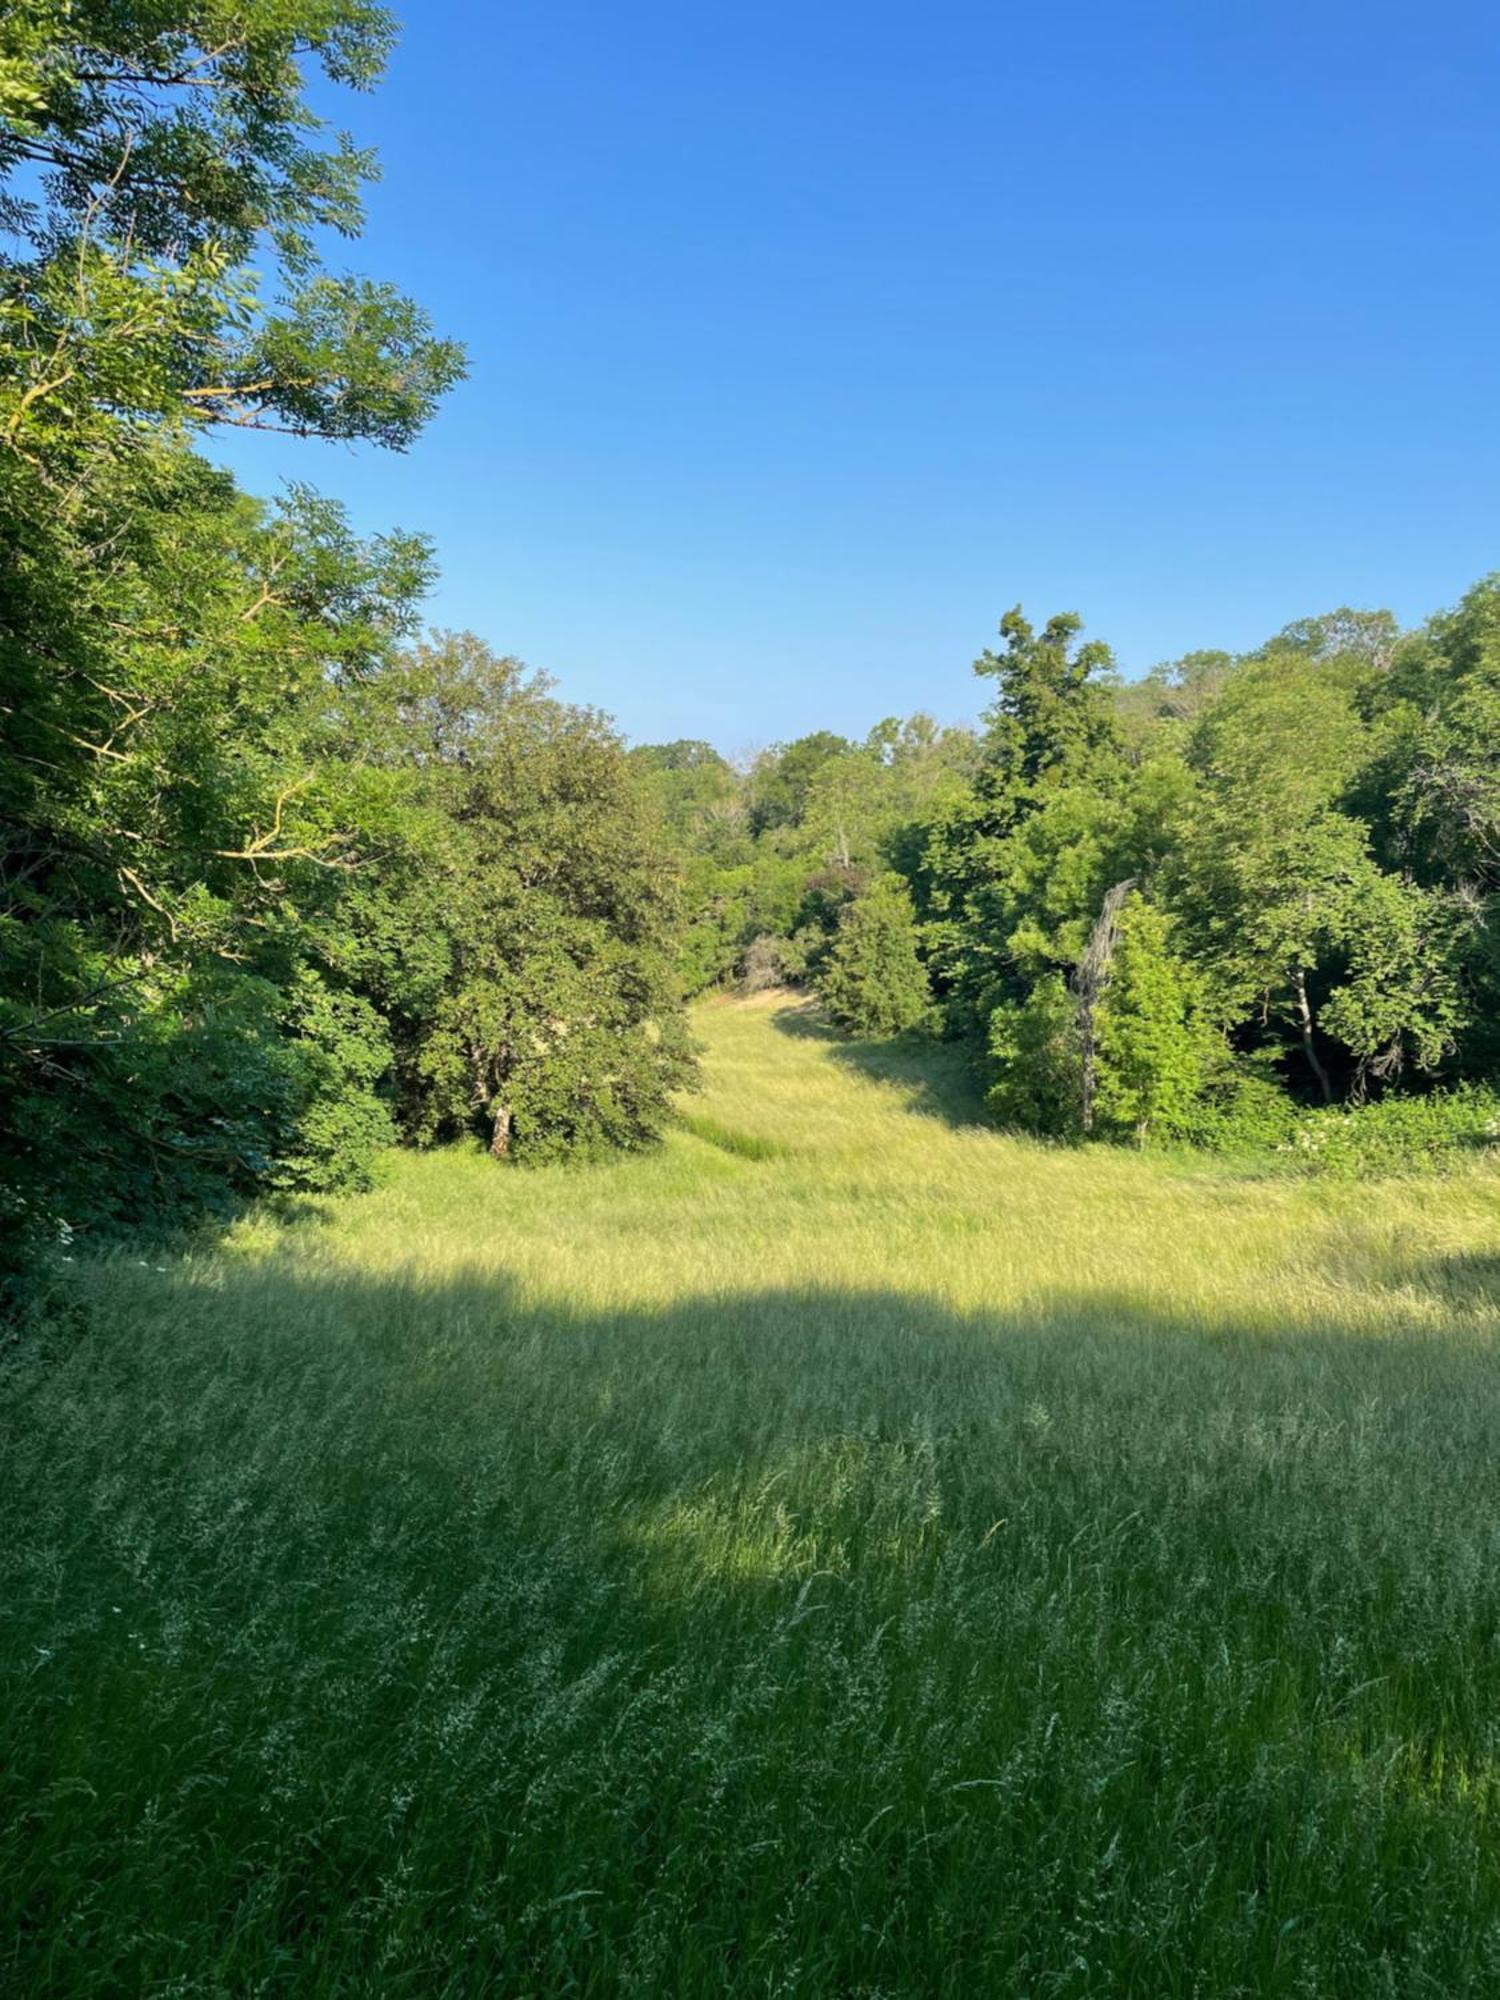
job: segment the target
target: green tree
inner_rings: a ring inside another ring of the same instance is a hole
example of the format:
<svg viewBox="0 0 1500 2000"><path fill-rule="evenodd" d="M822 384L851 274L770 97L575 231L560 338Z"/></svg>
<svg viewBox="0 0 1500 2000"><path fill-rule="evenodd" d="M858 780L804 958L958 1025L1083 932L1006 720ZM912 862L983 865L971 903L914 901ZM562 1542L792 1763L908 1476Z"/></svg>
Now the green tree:
<svg viewBox="0 0 1500 2000"><path fill-rule="evenodd" d="M47 1216L149 1220L280 1179L308 1186L360 1181L388 1128L365 1056L384 1031L336 997L322 944L349 880L370 858L343 734L350 691L380 671L402 639L426 562L419 544L360 542L337 509L294 493L280 510L261 509L191 454L165 452L122 500L110 563L74 567L67 604L33 563L39 549L75 553L69 533L43 517L0 539L0 563L18 583L0 618L8 713L0 740L0 1129L0 1174L45 1232ZM341 1127L327 1112L332 1095L361 1098Z"/></svg>
<svg viewBox="0 0 1500 2000"><path fill-rule="evenodd" d="M1230 1081L1230 1056L1209 1010L1205 981L1172 947L1170 918L1123 882L1109 895L1072 979L1053 969L1041 973L1023 1000L1001 1003L991 1015L987 1045L993 1076L987 1102L1004 1124L1058 1136L1184 1136L1194 1131L1205 1096Z"/></svg>
<svg viewBox="0 0 1500 2000"><path fill-rule="evenodd" d="M1190 725L1198 722L1216 700L1235 664L1233 655L1221 650L1208 649L1191 652L1173 661L1159 664L1138 680L1120 684L1115 690L1115 712L1124 738L1141 753L1160 736L1163 725Z"/></svg>
<svg viewBox="0 0 1500 2000"><path fill-rule="evenodd" d="M748 793L751 832L758 836L779 827L800 825L806 809L809 789L820 768L832 758L845 755L854 747L844 738L828 731L817 731L758 756L750 774Z"/></svg>
<svg viewBox="0 0 1500 2000"><path fill-rule="evenodd" d="M834 944L819 974L818 992L832 1020L851 1032L876 1038L929 1029L935 1019L927 976L918 951L917 929L908 890L900 877L887 873L878 876L843 912Z"/></svg>
<svg viewBox="0 0 1500 2000"><path fill-rule="evenodd" d="M1351 1094L1362 1100L1372 1084L1388 1087L1408 1069L1434 1073L1456 1050L1470 1011L1464 977L1465 948L1482 919L1482 908L1473 898L1425 888L1371 868L1363 874L1348 926L1346 969L1323 1009L1321 1025L1357 1059Z"/></svg>
<svg viewBox="0 0 1500 2000"><path fill-rule="evenodd" d="M1016 606L1001 619L1002 652L987 651L975 662L975 673L996 683L996 695L985 716L986 732L983 743L982 788L992 803L1025 799L1029 790L1053 772L1075 773L1117 752L1119 742L1113 707L1114 663L1109 647L1098 640L1077 644L1083 621L1074 613L1055 614L1038 634Z"/></svg>
<svg viewBox="0 0 1500 2000"><path fill-rule="evenodd" d="M1149 1135L1181 1137L1193 1131L1196 1114L1211 1086L1225 1076L1229 1054L1211 1017L1205 980L1171 948L1171 919L1137 893L1130 896L1122 909L1108 984L1099 1007L1097 1109L1100 1128L1144 1139Z"/></svg>
<svg viewBox="0 0 1500 2000"><path fill-rule="evenodd" d="M1243 1020L1254 1011L1290 1029L1313 1084L1326 1102L1334 1092L1317 1015L1319 993L1352 932L1360 888L1371 876L1368 828L1339 809L1339 801L1368 751L1368 736L1346 685L1312 669L1301 652L1279 649L1239 668L1200 727L1194 752L1204 779L1198 812L1179 859L1178 898L1196 932L1197 956L1213 967L1220 1012L1226 1021Z"/></svg>
<svg viewBox="0 0 1500 2000"><path fill-rule="evenodd" d="M1389 610L1360 610L1345 606L1325 614L1295 621L1284 628L1265 650L1294 649L1319 663L1342 662L1379 676L1391 668L1401 634L1397 621Z"/></svg>
<svg viewBox="0 0 1500 2000"><path fill-rule="evenodd" d="M807 785L799 823L804 846L816 864L848 871L873 865L883 836L896 812L896 788L889 770L866 749L850 749L829 757L821 763Z"/></svg>
<svg viewBox="0 0 1500 2000"><path fill-rule="evenodd" d="M1054 1136L1073 1136L1080 1131L1083 1063L1076 1004L1061 973L1049 972L1040 977L1021 1000L1002 1000L989 1015L985 1045L992 1078L986 1093L987 1104L1002 1127Z"/></svg>
<svg viewBox="0 0 1500 2000"><path fill-rule="evenodd" d="M555 700L548 683L464 633L414 646L369 694L368 738L403 782L401 817L391 821L391 838L405 850L371 881L359 909L350 968L390 1021L397 1045L401 1117L411 1136L424 1141L477 1130L495 1155L537 1159L643 1144L661 1129L671 1091L692 1075L676 970L678 874L641 774L603 718ZM419 955L409 949L414 930L424 942Z"/></svg>
<svg viewBox="0 0 1500 2000"><path fill-rule="evenodd" d="M997 683L996 696L986 713L974 780L963 796L944 798L931 820L922 873L930 961L954 1031L978 1038L995 1007L1018 999L1026 982L1008 942L1024 914L1013 891L1013 872L1020 858L1014 839L1030 819L1053 809L1053 826L1064 837L1051 845L1049 860L1066 850L1068 872L1076 882L1090 872L1072 856L1073 836L1086 827L1091 848L1108 841L1101 829L1118 816L1114 801L1128 774L1113 708L1113 661L1102 643L1076 644L1082 622L1073 614L1056 615L1038 634L1017 607L1001 623L1004 651L986 651L975 664L976 673Z"/></svg>
<svg viewBox="0 0 1500 2000"><path fill-rule="evenodd" d="M0 268L0 1160L6 1204L44 1238L60 1219L146 1219L267 1185L359 1180L391 1124L376 1082L390 1061L385 1026L336 971L337 916L348 881L373 860L372 786L347 738L350 693L392 659L431 571L426 546L408 535L360 540L337 508L300 489L274 510L250 501L188 448L207 425L265 426L402 447L461 368L460 354L391 288L323 270L319 241L359 227L359 189L375 165L313 115L302 83L304 61L359 89L375 81L392 37L391 17L363 0L167 0L142 10L94 0L28 0L0 18L0 193L13 250Z"/></svg>
<svg viewBox="0 0 1500 2000"><path fill-rule="evenodd" d="M633 764L646 775L649 786L659 800L668 827L681 848L738 859L748 852L742 782L732 766L706 742L684 739L665 744L636 746L630 753Z"/></svg>
<svg viewBox="0 0 1500 2000"><path fill-rule="evenodd" d="M1412 719L1404 739L1409 748L1407 767L1395 774L1395 814L1406 856L1425 881L1465 880L1486 895L1500 889L1500 578L1497 574L1474 586L1455 611L1437 617L1403 650L1394 673L1395 692Z"/></svg>
<svg viewBox="0 0 1500 2000"><path fill-rule="evenodd" d="M462 369L460 350L434 336L424 313L390 286L327 273L318 254L322 234L357 235L362 221L361 191L377 163L310 109L302 65L312 60L331 82L365 91L378 80L396 33L390 12L365 0L171 0L147 7L121 7L108 0L27 0L0 23L0 179L39 169L44 198L12 201L8 219L28 252L7 263L0 279L0 437L43 468L89 447L129 445L122 416L193 430L218 422L405 445ZM248 261L256 253L278 273L279 294L265 302Z"/></svg>

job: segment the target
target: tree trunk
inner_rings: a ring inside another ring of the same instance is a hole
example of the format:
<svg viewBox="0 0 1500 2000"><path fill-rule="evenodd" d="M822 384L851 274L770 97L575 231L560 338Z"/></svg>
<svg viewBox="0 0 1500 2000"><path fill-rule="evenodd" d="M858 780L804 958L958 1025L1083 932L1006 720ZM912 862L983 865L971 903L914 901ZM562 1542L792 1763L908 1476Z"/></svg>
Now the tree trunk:
<svg viewBox="0 0 1500 2000"><path fill-rule="evenodd" d="M508 1105L496 1103L489 1108L492 1122L492 1133L489 1152L492 1157L502 1158L508 1155L512 1128L512 1110Z"/></svg>
<svg viewBox="0 0 1500 2000"><path fill-rule="evenodd" d="M1330 1079L1315 1047L1315 1022L1307 996L1305 968L1298 967L1294 975L1294 990L1297 1006L1297 1017L1302 1045L1306 1058L1320 1089L1324 1103L1331 1103L1333 1095Z"/></svg>
<svg viewBox="0 0 1500 2000"><path fill-rule="evenodd" d="M1130 877L1108 889L1083 955L1070 980L1077 1007L1076 1022L1080 1052L1080 1125L1085 1134L1092 1132L1097 1081L1097 1041L1095 1012L1097 1003L1108 984L1118 932L1120 911L1135 882Z"/></svg>

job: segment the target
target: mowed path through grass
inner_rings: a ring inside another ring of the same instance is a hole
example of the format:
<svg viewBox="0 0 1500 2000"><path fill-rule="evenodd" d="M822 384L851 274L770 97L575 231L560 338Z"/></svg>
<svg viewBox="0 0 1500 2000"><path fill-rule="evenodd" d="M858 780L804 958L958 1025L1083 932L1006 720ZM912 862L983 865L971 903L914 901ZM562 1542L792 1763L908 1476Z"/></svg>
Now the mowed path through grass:
<svg viewBox="0 0 1500 2000"><path fill-rule="evenodd" d="M121 1257L79 1270L87 1325L5 1364L5 1531L0 1541L0 1988L32 1994L720 1995L1489 1995L1500 1991L1500 1182L1493 1175L1360 1187L1240 1176L1225 1167L1029 1145L986 1131L942 1050L917 1056L833 1040L806 1009L778 996L701 1008L707 1087L658 1153L587 1170L505 1171L466 1151L395 1160L389 1186L310 1221L245 1221L218 1247L158 1268Z"/></svg>

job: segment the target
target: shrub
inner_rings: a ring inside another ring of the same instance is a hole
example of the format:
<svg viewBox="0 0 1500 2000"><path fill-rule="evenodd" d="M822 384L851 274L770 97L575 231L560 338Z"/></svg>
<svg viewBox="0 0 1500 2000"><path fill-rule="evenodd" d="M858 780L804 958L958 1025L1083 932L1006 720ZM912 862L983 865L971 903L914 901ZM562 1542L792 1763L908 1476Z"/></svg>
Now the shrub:
<svg viewBox="0 0 1500 2000"><path fill-rule="evenodd" d="M1392 1096L1357 1107L1342 1107L1303 1113L1278 1149L1308 1171L1350 1178L1452 1171L1485 1156L1500 1157L1500 1093L1488 1086L1469 1085L1421 1096Z"/></svg>
<svg viewBox="0 0 1500 2000"><path fill-rule="evenodd" d="M1098 1010L1097 1113L1101 1129L1121 1136L1179 1138L1187 1135L1215 1073L1224 1067L1227 1053L1223 1039L1208 1016L1203 978L1172 951L1168 917L1134 893L1124 904L1109 982Z"/></svg>
<svg viewBox="0 0 1500 2000"><path fill-rule="evenodd" d="M1269 1153L1289 1143L1299 1124L1299 1109L1282 1087L1259 1069L1236 1063L1226 1066L1204 1097L1174 1131L1173 1137L1211 1151L1229 1154Z"/></svg>
<svg viewBox="0 0 1500 2000"><path fill-rule="evenodd" d="M1025 1002L1003 1003L990 1014L989 1051L997 1076L986 1094L986 1102L1002 1126L1057 1136L1072 1136L1078 1132L1082 1061L1074 1002L1060 973L1040 978Z"/></svg>
<svg viewBox="0 0 1500 2000"><path fill-rule="evenodd" d="M320 1192L371 1187L377 1156L398 1136L390 1110L376 1091L391 1069L391 1042L385 1023L371 1003L359 995L333 991L307 970L295 981L287 1021L295 1036L291 1047L302 1095L294 1136L274 1176L278 1186L297 1191Z"/></svg>
<svg viewBox="0 0 1500 2000"><path fill-rule="evenodd" d="M917 926L908 890L900 877L888 873L877 877L862 894L843 908L834 945L817 974L817 991L831 1019L855 1034L882 1038L931 1029L935 1016L927 974L917 950Z"/></svg>

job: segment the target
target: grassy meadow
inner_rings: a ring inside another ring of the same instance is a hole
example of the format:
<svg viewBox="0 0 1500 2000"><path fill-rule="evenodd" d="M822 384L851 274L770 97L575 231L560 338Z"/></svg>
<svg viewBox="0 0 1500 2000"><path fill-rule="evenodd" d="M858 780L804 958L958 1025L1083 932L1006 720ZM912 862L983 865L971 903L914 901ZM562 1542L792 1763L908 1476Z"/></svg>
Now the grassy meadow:
<svg viewBox="0 0 1500 2000"><path fill-rule="evenodd" d="M78 1262L79 1324L7 1357L0 1585L0 1989L18 1994L1137 1996L1492 1995L1500 1991L1500 1180L1484 1170L1445 1180L1330 1185L1105 1150L1054 1150L987 1131L942 1050L919 1056L832 1040L805 1008L774 996L700 1008L706 1086L661 1150L592 1169L500 1170L474 1152L397 1157L380 1192L289 1219L258 1214L181 1260Z"/></svg>

